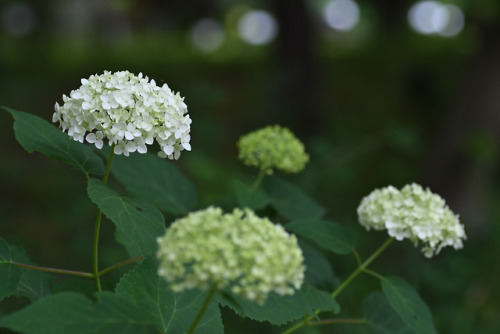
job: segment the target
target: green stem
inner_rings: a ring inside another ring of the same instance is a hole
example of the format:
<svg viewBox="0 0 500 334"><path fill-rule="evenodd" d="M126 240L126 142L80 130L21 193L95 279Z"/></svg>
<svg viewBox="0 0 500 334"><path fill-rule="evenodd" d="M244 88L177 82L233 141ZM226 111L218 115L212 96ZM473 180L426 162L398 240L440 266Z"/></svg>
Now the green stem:
<svg viewBox="0 0 500 334"><path fill-rule="evenodd" d="M289 334L294 332L304 326L308 325L310 321L310 320L314 318L314 317L310 315L306 317L302 320L302 321L296 324L292 327L281 333L284 334Z"/></svg>
<svg viewBox="0 0 500 334"><path fill-rule="evenodd" d="M94 278L97 291L101 291L101 287L100 283L98 265L98 243L100 227L102 212L100 209L98 209L94 229L93 247L92 260L92 264L93 276Z"/></svg>
<svg viewBox="0 0 500 334"><path fill-rule="evenodd" d="M92 270L95 283L97 291L101 291L100 277L99 273L98 264L98 245L100 226L102 216L102 212L98 207L96 218L94 229L93 245L92 260ZM107 183L108 178L110 171L111 165L114 155L114 145L113 145L109 156L103 180L104 183Z"/></svg>
<svg viewBox="0 0 500 334"><path fill-rule="evenodd" d="M63 274L81 277L90 278L94 278L94 274L84 272L69 270L54 268L38 266L20 263L16 262L11 262L15 265L19 267L29 269L58 274Z"/></svg>
<svg viewBox="0 0 500 334"><path fill-rule="evenodd" d="M261 169L258 175L253 184L253 188L258 188L260 185L262 181L266 174L265 170L263 170Z"/></svg>
<svg viewBox="0 0 500 334"><path fill-rule="evenodd" d="M141 257L137 257L129 259L123 261L110 266L105 269L101 270L98 274L99 277L124 265L125 265L142 260L145 257L139 256Z"/></svg>
<svg viewBox="0 0 500 334"><path fill-rule="evenodd" d="M353 254L355 257L357 265L360 266L362 262L360 257L357 251L354 248L353 253Z"/></svg>
<svg viewBox="0 0 500 334"><path fill-rule="evenodd" d="M384 279L383 278L383 276L374 271L373 271L369 269L364 269L363 272L367 274L371 275L379 279L380 280Z"/></svg>
<svg viewBox="0 0 500 334"><path fill-rule="evenodd" d="M338 296L341 291L355 278L362 272L389 246L389 244L395 239L392 237L387 240L386 240L382 246L378 248L375 252L356 269L332 294L334 298Z"/></svg>
<svg viewBox="0 0 500 334"><path fill-rule="evenodd" d="M111 148L111 151L108 160L105 172L103 179L103 182L106 183L107 183L110 171L111 165L114 155L114 144Z"/></svg>
<svg viewBox="0 0 500 334"><path fill-rule="evenodd" d="M186 334L192 334L197 326L203 315L208 307L210 302L216 291L217 290L215 286L213 286L210 291L205 300L203 305L190 327Z"/></svg>
<svg viewBox="0 0 500 334"><path fill-rule="evenodd" d="M362 272L366 271L366 268L385 250L394 239L393 237L392 237L385 241L383 245L378 248L369 258L359 265L357 269L353 272L351 274L331 295L335 298L339 295L342 290L355 278ZM312 315L309 315L300 322L295 325L282 333L283 334L289 334L294 332L303 326L310 325L310 321L314 318ZM318 314L320 313L320 310L316 310L315 313ZM355 253L356 259L360 256Z"/></svg>
<svg viewBox="0 0 500 334"><path fill-rule="evenodd" d="M39 266L26 264L12 261L14 262L11 263L19 267L34 270L58 274L62 274L94 279L96 277L92 273L70 270L55 268ZM100 277L122 266L135 262L142 260L145 257L137 257L125 260L110 266L105 269L100 271L97 275Z"/></svg>

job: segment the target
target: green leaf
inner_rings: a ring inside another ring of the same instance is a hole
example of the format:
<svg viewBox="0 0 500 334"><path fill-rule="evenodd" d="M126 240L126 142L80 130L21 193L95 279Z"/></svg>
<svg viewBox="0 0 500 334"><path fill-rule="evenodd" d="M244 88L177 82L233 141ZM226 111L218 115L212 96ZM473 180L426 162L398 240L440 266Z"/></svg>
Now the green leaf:
<svg viewBox="0 0 500 334"><path fill-rule="evenodd" d="M20 297L26 297L33 301L48 296L51 292L53 280L53 276L37 270L22 268L20 268L21 272L21 278L13 295ZM26 255L25 256L24 250L14 246L10 246L13 260L19 263L34 265Z"/></svg>
<svg viewBox="0 0 500 334"><path fill-rule="evenodd" d="M162 210L176 216L184 215L196 207L196 190L192 184L179 170L173 163L160 158L153 154L133 154L128 157L120 156L116 156L112 166L111 171L126 188L128 192L153 204Z"/></svg>
<svg viewBox="0 0 500 334"><path fill-rule="evenodd" d="M238 180L233 180L233 187L238 203L241 207L247 207L254 210L258 210L263 208L269 204L269 199L265 192L260 189L249 186L242 182Z"/></svg>
<svg viewBox="0 0 500 334"><path fill-rule="evenodd" d="M0 326L16 331L28 334L114 334L142 334L157 333L154 327L148 322L145 312L134 305L124 297L107 292L96 293L98 302L94 304L88 299L82 295L71 293L59 293L40 299L27 307L0 319Z"/></svg>
<svg viewBox="0 0 500 334"><path fill-rule="evenodd" d="M21 278L21 271L19 267L13 264L13 260L10 247L6 241L0 238L0 301L14 293L16 289Z"/></svg>
<svg viewBox="0 0 500 334"><path fill-rule="evenodd" d="M428 307L420 297L413 287L408 284L405 280L399 277L386 277L381 280L382 289L390 305L397 314L399 315L403 322L417 334L431 334L436 333L433 323L432 315Z"/></svg>
<svg viewBox="0 0 500 334"><path fill-rule="evenodd" d="M401 319L394 311L389 304L385 296L379 292L373 292L364 299L363 304L363 315L365 318L367 324L372 330L374 334L412 334L413 332Z"/></svg>
<svg viewBox="0 0 500 334"><path fill-rule="evenodd" d="M306 268L305 275L305 281L317 288L327 291L332 291L340 284L340 280L335 276L334 271L327 257L316 247L302 239L299 239L299 244L304 257L304 263Z"/></svg>
<svg viewBox="0 0 500 334"><path fill-rule="evenodd" d="M235 311L238 315L259 321L266 321L274 325L282 325L288 322L302 318L307 315L317 316L315 310L319 309L323 311L331 311L337 314L340 312L340 306L330 294L316 289L310 285L304 284L303 287L292 296L280 296L272 293L264 305L260 305L237 296L230 298L225 298L221 300L222 304L229 307Z"/></svg>
<svg viewBox="0 0 500 334"><path fill-rule="evenodd" d="M87 191L90 198L99 208L116 226L116 235L117 241L125 247L131 257L144 256L154 254L157 250L157 245L156 238L165 233L165 223L164 218L160 211L154 206L145 201L117 194L104 183L96 179L89 179Z"/></svg>
<svg viewBox="0 0 500 334"><path fill-rule="evenodd" d="M146 312L150 321L162 332L169 333L185 333L201 308L208 293L192 290L178 294L174 294L168 287L166 281L157 275L157 262L155 258L148 258L136 266L120 280L115 290L117 294L125 296L134 303L136 307ZM195 331L196 334L223 334L223 327L220 312L217 301L213 299L197 327Z"/></svg>
<svg viewBox="0 0 500 334"><path fill-rule="evenodd" d="M15 137L22 147L29 153L37 150L53 160L59 160L70 164L77 170L86 173L97 175L103 175L105 170L103 161L88 145L84 145L75 141L56 127L38 116L4 107L2 108L10 113L15 120L14 125Z"/></svg>
<svg viewBox="0 0 500 334"><path fill-rule="evenodd" d="M279 214L288 219L299 219L314 218L319 219L325 214L326 210L314 201L300 189L294 185L284 180L277 177L269 177L265 179L264 178L263 187L269 197L271 205L276 209Z"/></svg>
<svg viewBox="0 0 500 334"><path fill-rule="evenodd" d="M314 219L303 219L301 220L296 220L284 225L285 229L293 232L314 242L319 246L332 252L338 254L348 254L352 252L354 248L354 237L350 232L340 225L329 221Z"/></svg>

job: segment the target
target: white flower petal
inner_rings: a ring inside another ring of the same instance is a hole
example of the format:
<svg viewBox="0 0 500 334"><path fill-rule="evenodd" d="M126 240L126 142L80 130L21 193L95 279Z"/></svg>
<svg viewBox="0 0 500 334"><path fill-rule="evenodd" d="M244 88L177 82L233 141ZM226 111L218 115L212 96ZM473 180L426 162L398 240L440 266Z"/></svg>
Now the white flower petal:
<svg viewBox="0 0 500 334"><path fill-rule="evenodd" d="M95 143L97 138L96 136L97 135L93 133L89 133L86 137L87 142L91 143Z"/></svg>
<svg viewBox="0 0 500 334"><path fill-rule="evenodd" d="M170 146L167 145L163 147L163 151L167 156L172 154L174 152L174 148L171 146Z"/></svg>

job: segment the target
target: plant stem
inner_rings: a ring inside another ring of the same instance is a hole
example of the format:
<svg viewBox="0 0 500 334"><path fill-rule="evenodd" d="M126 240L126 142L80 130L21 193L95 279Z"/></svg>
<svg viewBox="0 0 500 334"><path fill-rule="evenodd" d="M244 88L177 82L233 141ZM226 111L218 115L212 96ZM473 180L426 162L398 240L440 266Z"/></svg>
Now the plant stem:
<svg viewBox="0 0 500 334"><path fill-rule="evenodd" d="M357 251L354 248L353 253L353 254L355 257L357 265L360 266L362 262L360 257Z"/></svg>
<svg viewBox="0 0 500 334"><path fill-rule="evenodd" d="M372 270L368 269L364 269L363 272L367 274L371 275L379 279L380 280L384 279L383 278L383 276Z"/></svg>
<svg viewBox="0 0 500 334"><path fill-rule="evenodd" d="M313 319L313 316L309 315L310 316L305 317L302 321L296 324L292 327L281 333L284 334L289 334L294 332L304 326L309 324L310 320Z"/></svg>
<svg viewBox="0 0 500 334"><path fill-rule="evenodd" d="M94 274L85 272L63 269L47 267L33 265L16 262L11 263L19 267L29 269L58 274L62 274L94 279ZM142 260L145 257L137 257L129 259L122 261L110 266L105 269L100 271L97 275L100 277L122 266L135 262Z"/></svg>
<svg viewBox="0 0 500 334"><path fill-rule="evenodd" d="M102 215L102 211L98 207L94 229L93 247L92 258L92 263L93 275L97 291L101 291L100 277L99 273L98 264L98 245L100 226ZM107 183L108 178L114 154L114 146L113 144L107 163L105 173L103 178L103 182Z"/></svg>
<svg viewBox="0 0 500 334"><path fill-rule="evenodd" d="M392 237L387 240L386 240L382 246L378 248L375 252L356 269L332 294L334 298L355 278L362 272L385 250L394 239L393 237Z"/></svg>
<svg viewBox="0 0 500 334"><path fill-rule="evenodd" d="M202 307L194 320L186 334L192 334L197 326L203 315L208 307L209 304L217 289L213 285L202 306Z"/></svg>
<svg viewBox="0 0 500 334"><path fill-rule="evenodd" d="M109 174L110 172L111 165L114 155L114 144L111 148L111 151L108 160L104 176L103 178L103 182L106 183L107 183Z"/></svg>
<svg viewBox="0 0 500 334"><path fill-rule="evenodd" d="M265 171L261 169L258 175L253 184L253 188L258 188L260 185L263 179L266 174L266 172Z"/></svg>
<svg viewBox="0 0 500 334"><path fill-rule="evenodd" d="M362 272L366 271L366 268L385 250L394 239L395 238L391 237L385 241L383 245L378 248L369 258L359 265L357 269L351 273L351 275L332 293L332 297L336 298L345 287L355 278ZM309 325L311 320L315 317L309 315L300 322L295 325L282 333L283 334L289 334L294 332L300 328L304 326ZM315 313L319 314L321 310L316 310ZM359 255L355 254L355 255L358 260Z"/></svg>
<svg viewBox="0 0 500 334"><path fill-rule="evenodd" d="M101 287L100 283L98 265L98 244L100 225L102 215L102 211L98 208L94 229L93 248L92 259L92 263L93 275L95 282L97 291L101 291Z"/></svg>
<svg viewBox="0 0 500 334"><path fill-rule="evenodd" d="M16 262L11 262L15 265L22 268L31 269L46 272L76 276L88 278L94 278L94 275L90 273L77 271L69 270L54 268L38 266L20 263Z"/></svg>
<svg viewBox="0 0 500 334"><path fill-rule="evenodd" d="M142 260L145 257L139 256L141 257L137 257L125 260L110 266L105 269L101 270L98 274L99 277L104 275L105 274L122 266L125 265Z"/></svg>

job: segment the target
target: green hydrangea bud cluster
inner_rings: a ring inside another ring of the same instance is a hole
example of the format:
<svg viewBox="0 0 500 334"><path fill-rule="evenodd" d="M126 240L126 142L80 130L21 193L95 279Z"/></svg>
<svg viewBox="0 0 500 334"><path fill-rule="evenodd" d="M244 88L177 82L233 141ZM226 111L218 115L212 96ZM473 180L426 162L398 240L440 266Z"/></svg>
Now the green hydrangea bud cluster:
<svg viewBox="0 0 500 334"><path fill-rule="evenodd" d="M204 290L214 287L219 290L226 290L252 301L263 303L272 291L280 295L290 295L302 286L304 275L303 255L294 235L290 235L279 225L274 224L267 219L256 216L253 211L236 209L231 213L224 214L220 208L210 207L206 209L191 213L187 216L177 220L169 227L165 236L158 238L159 250L157 254L160 262L158 274L165 278L175 292L196 288Z"/></svg>
<svg viewBox="0 0 500 334"><path fill-rule="evenodd" d="M147 153L147 145L151 145L156 141L159 145L161 150L158 154L161 158L178 159L182 150L191 150L190 141L190 128L191 120L187 112L187 107L179 93L174 94L167 85L157 86L154 80L150 80L141 73L137 76L127 71L113 73L105 71L103 75L93 75L87 79L81 79L81 88L71 91L70 96L63 95L63 105L55 104L55 112L53 116L53 122L58 122L63 130L76 141L82 142L86 141L101 149L105 140L110 145L114 145L114 153L128 156L131 152Z"/></svg>
<svg viewBox="0 0 500 334"><path fill-rule="evenodd" d="M428 189L423 189L419 184L410 184L399 190L391 186L375 190L362 200L357 210L360 224L367 229L381 230L386 229L389 235L399 240L409 239L417 246L420 241L424 244L422 251L428 258L439 253L444 246L452 246L456 249L463 248L463 241L466 237L463 225L459 223L458 216L451 211L440 196L433 193Z"/></svg>
<svg viewBox="0 0 500 334"><path fill-rule="evenodd" d="M305 151L303 143L297 139L289 129L277 125L273 126L268 126L264 128L250 133L241 137L237 144L239 149L239 158L245 165L259 168L269 175L273 173L273 169L278 169L290 173L296 173L302 170L310 158Z"/></svg>

